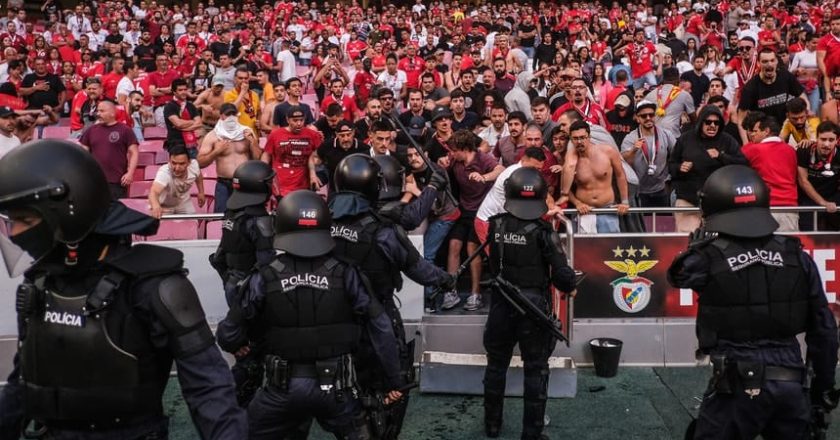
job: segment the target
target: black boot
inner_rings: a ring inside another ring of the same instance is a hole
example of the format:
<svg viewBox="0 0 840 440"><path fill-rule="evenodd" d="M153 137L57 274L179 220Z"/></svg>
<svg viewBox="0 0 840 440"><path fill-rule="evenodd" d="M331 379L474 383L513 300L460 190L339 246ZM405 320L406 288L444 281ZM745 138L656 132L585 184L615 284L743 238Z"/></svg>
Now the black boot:
<svg viewBox="0 0 840 440"><path fill-rule="evenodd" d="M491 438L495 438L499 437L501 429L503 417L503 395L491 395L485 394L485 399L484 403L485 411L485 432L487 437Z"/></svg>

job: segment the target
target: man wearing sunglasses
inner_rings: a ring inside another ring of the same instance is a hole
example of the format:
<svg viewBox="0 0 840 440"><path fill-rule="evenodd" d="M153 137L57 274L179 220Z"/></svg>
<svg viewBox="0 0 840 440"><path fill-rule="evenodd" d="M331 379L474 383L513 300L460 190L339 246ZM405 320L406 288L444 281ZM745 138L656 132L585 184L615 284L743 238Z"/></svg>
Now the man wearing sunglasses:
<svg viewBox="0 0 840 440"><path fill-rule="evenodd" d="M745 36L740 39L737 48L739 56L734 57L727 65L724 73L725 75L733 72L737 72L738 84L739 89L757 73L757 63L755 51L756 41L752 36Z"/></svg>

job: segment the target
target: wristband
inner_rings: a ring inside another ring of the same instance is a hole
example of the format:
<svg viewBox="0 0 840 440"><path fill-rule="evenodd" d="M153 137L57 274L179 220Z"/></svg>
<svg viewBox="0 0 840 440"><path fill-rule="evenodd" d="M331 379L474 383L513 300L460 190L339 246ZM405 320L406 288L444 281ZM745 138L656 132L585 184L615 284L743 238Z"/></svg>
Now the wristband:
<svg viewBox="0 0 840 440"><path fill-rule="evenodd" d="M629 205L629 200L626 199L622 199L621 202L621 204Z"/></svg>

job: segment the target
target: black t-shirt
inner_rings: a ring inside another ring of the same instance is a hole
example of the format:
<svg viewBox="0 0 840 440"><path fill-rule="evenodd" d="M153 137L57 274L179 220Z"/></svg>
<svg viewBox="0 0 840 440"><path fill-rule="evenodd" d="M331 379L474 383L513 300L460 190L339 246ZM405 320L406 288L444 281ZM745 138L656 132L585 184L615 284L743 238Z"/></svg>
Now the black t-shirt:
<svg viewBox="0 0 840 440"><path fill-rule="evenodd" d="M528 38L521 38L520 41L521 46L526 47L534 47L535 40L535 36ZM533 25L528 25L520 24L518 29L520 33L526 33L531 32L536 30L536 27Z"/></svg>
<svg viewBox="0 0 840 440"><path fill-rule="evenodd" d="M139 66L148 73L156 70L155 61L156 54L157 52L155 46L140 44L134 48L134 55L137 57Z"/></svg>
<svg viewBox="0 0 840 440"><path fill-rule="evenodd" d="M286 119L286 115L291 105L289 102L285 101L276 105L274 109L273 117L272 117L274 126L285 127L289 125ZM309 105L302 102L298 104L303 109L305 117L305 125L309 125L314 124L315 120Z"/></svg>
<svg viewBox="0 0 840 440"><path fill-rule="evenodd" d="M797 165L808 170L808 180L820 196L828 200L834 200L838 193L838 187L840 184L840 155L835 147L835 152L829 164L819 158L815 151L810 148L797 149ZM810 200L810 199L800 188L800 200Z"/></svg>
<svg viewBox="0 0 840 440"><path fill-rule="evenodd" d="M478 113L478 110L484 89L484 86L480 84L475 84L468 93L462 89L458 88L465 94L464 98L465 102L465 107L467 111Z"/></svg>
<svg viewBox="0 0 840 440"><path fill-rule="evenodd" d="M354 139L354 146L346 150L337 145L337 139L332 139L321 144L316 153L318 157L324 164L330 178L330 189L335 190L332 181L332 177L340 161L349 155L357 153L366 155L370 155L370 146Z"/></svg>
<svg viewBox="0 0 840 440"><path fill-rule="evenodd" d="M620 147L625 137L632 131L636 129L638 125L636 121L633 117L633 113L629 111L625 117L621 118L616 110L612 110L606 113L606 118L609 124L610 129L609 130L617 145Z"/></svg>
<svg viewBox="0 0 840 440"><path fill-rule="evenodd" d="M480 121L480 120L477 114L471 111L466 111L463 120L457 122L453 116L452 120L451 125L453 131L457 131L461 129L474 130Z"/></svg>
<svg viewBox="0 0 840 440"><path fill-rule="evenodd" d="M45 91L36 91L28 96L28 109L42 109L46 104L54 108L60 104L58 100L59 94L65 90L64 84L57 75L48 73L42 76L33 73L25 76L22 81L21 88L29 88L33 86L37 83L46 82L49 84L49 89Z"/></svg>
<svg viewBox="0 0 840 440"><path fill-rule="evenodd" d="M690 93L693 99L695 107L699 108L703 97L708 90L710 83L709 78L704 74L697 75L694 70L691 70L683 73L680 78L683 81L691 83L691 91Z"/></svg>
<svg viewBox="0 0 840 440"><path fill-rule="evenodd" d="M120 44L123 42L124 38L122 34L117 33L115 34L108 34L105 39L106 42L110 44Z"/></svg>
<svg viewBox="0 0 840 440"><path fill-rule="evenodd" d="M757 75L748 81L742 88L741 100L738 105L739 110L761 111L768 115L773 117L781 124L786 118L786 103L790 100L801 95L805 91L798 79L785 70L777 71L776 80L771 84L767 84Z"/></svg>
<svg viewBox="0 0 840 440"><path fill-rule="evenodd" d="M329 124L325 116L323 116L316 121L313 125L318 130L323 134L325 142L332 142L335 138L335 128L329 126Z"/></svg>
<svg viewBox="0 0 840 440"><path fill-rule="evenodd" d="M181 107L181 105L177 102L173 100L165 104L163 108L163 113L167 130L166 147L170 148L176 145L189 146L185 144L183 133L175 127L170 120L169 117L174 115L182 119L188 119L183 117ZM198 116L200 116L198 109L190 102L186 102L186 109L189 115L189 119L193 119Z"/></svg>

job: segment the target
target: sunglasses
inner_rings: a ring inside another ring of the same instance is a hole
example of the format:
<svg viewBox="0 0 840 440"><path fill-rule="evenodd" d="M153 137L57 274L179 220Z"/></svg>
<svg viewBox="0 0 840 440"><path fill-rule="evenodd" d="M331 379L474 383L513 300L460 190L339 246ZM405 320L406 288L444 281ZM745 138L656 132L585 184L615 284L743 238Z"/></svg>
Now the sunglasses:
<svg viewBox="0 0 840 440"><path fill-rule="evenodd" d="M753 46L739 46L738 50L741 52L747 52L753 49Z"/></svg>
<svg viewBox="0 0 840 440"><path fill-rule="evenodd" d="M643 114L637 114L637 116L641 119L651 119L655 117L655 114L653 113L647 113Z"/></svg>
<svg viewBox="0 0 840 440"><path fill-rule="evenodd" d="M704 120L704 125L709 126L714 126L716 127L721 125L721 121L717 120L706 120L705 122Z"/></svg>

